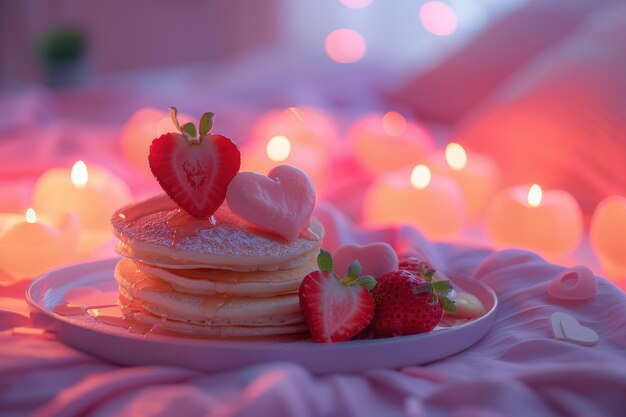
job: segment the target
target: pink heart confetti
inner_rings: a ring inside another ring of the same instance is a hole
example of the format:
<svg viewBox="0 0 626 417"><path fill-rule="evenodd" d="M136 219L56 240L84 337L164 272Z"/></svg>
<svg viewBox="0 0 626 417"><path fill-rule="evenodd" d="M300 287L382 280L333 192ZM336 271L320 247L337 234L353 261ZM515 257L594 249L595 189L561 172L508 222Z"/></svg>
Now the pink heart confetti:
<svg viewBox="0 0 626 417"><path fill-rule="evenodd" d="M549 285L547 289L549 295L557 299L564 300L584 300L592 298L597 294L597 282L595 277L591 270L584 266L575 266L564 271L555 278Z"/></svg>
<svg viewBox="0 0 626 417"><path fill-rule="evenodd" d="M395 251L389 244L382 242L376 242L366 245L348 244L340 247L333 253L334 265L334 270L338 275L343 276L347 271L349 266L354 260L358 260L362 267L362 275L371 275L378 279L383 275L394 270L398 269L398 257Z"/></svg>
<svg viewBox="0 0 626 417"><path fill-rule="evenodd" d="M552 315L550 319L553 336L557 339L585 346L594 346L598 341L598 335L594 330L579 323L574 317L562 312L557 312Z"/></svg>
<svg viewBox="0 0 626 417"><path fill-rule="evenodd" d="M315 204L316 193L308 176L300 169L287 165L283 165L273 168L266 176L251 172L239 172L229 185L226 198L228 205L232 211L245 220L265 230L282 236L288 240L295 240L302 231L309 226L311 217Z"/></svg>

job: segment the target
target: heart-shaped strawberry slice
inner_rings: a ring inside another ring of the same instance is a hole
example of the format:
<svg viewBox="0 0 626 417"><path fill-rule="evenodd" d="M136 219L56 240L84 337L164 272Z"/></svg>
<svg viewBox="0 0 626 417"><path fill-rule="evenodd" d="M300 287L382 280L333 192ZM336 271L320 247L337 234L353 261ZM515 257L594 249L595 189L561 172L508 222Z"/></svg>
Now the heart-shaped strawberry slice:
<svg viewBox="0 0 626 417"><path fill-rule="evenodd" d="M283 165L273 168L266 176L251 172L241 172L233 180L228 189L227 196L227 202L231 210L247 221L265 230L282 236L288 240L295 240L302 230L309 226L311 217L315 204L316 193L310 180L304 172L297 168L287 165Z"/></svg>
<svg viewBox="0 0 626 417"><path fill-rule="evenodd" d="M353 262L347 272L346 276L339 276L333 272L333 264L332 255L321 248L318 258L318 264L319 270L309 273L303 280L299 289L299 303L314 342L333 342L350 340L366 328L373 318L375 308L373 299L370 291L376 284L376 280L370 276L361 276L361 267L358 261Z"/></svg>
<svg viewBox="0 0 626 417"><path fill-rule="evenodd" d="M170 198L184 210L197 217L210 217L225 200L228 186L239 170L241 158L240 153L235 144L224 136L217 134L208 134L212 124L212 113L206 113L200 121L200 137L195 139L195 127L189 123L181 127L175 122L181 133L171 133L165 134L154 140L150 148L149 160L150 168L161 186ZM172 118L176 119L176 112L174 108Z"/></svg>

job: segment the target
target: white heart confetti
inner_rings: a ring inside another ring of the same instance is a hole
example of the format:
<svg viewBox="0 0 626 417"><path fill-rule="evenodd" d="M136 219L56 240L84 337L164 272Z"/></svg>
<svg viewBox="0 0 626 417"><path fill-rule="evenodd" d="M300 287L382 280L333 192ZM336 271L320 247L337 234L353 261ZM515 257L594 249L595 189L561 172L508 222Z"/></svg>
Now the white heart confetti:
<svg viewBox="0 0 626 417"><path fill-rule="evenodd" d="M594 346L598 341L598 334L592 329L582 325L573 317L565 313L558 312L551 315L551 325L553 334L556 339L563 340L585 346Z"/></svg>

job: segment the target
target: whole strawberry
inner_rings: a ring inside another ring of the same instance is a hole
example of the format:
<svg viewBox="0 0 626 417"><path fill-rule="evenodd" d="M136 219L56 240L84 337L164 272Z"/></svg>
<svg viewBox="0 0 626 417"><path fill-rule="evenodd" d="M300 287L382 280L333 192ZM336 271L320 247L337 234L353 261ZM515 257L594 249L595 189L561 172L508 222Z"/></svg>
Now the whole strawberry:
<svg viewBox="0 0 626 417"><path fill-rule="evenodd" d="M412 255L402 255L399 260L399 265L398 269L403 270L408 270L414 272L420 276L424 276L426 274L430 271L435 269L429 261L425 261L420 257ZM441 274L435 270L432 274L432 280L437 281L446 280L445 276Z"/></svg>
<svg viewBox="0 0 626 417"><path fill-rule="evenodd" d="M360 276L361 267L358 261L354 261L350 266L346 277L340 278L333 271L333 262L330 253L322 249L318 257L318 264L319 270L312 272L305 277L299 288L299 300L301 309L311 333L312 341L317 342L333 342L350 340L368 326L374 314L374 302L369 290L376 285L376 280L370 276Z"/></svg>
<svg viewBox="0 0 626 417"><path fill-rule="evenodd" d="M204 113L200 120L198 133L194 124L190 122L180 126L177 117L177 109L173 106L170 110L171 119L180 133L167 133L153 140L148 159L151 170L163 189L172 200L183 209L194 216L201 218L211 216L225 200L228 185L239 171L241 159L239 151L234 143L224 136L210 133L213 123L214 113Z"/></svg>
<svg viewBox="0 0 626 417"><path fill-rule="evenodd" d="M420 258L416 256L410 255L406 255L399 258L399 265L398 269L403 270L408 270L422 276L433 268L429 262L425 261Z"/></svg>
<svg viewBox="0 0 626 417"><path fill-rule="evenodd" d="M436 270L430 269L424 273L416 270L402 269L386 274L381 277L373 291L373 296L376 306L371 328L378 337L399 336L430 332L438 325L442 318L444 310L449 311L455 311L455 304L445 295L453 288L448 281L433 281L433 276Z"/></svg>

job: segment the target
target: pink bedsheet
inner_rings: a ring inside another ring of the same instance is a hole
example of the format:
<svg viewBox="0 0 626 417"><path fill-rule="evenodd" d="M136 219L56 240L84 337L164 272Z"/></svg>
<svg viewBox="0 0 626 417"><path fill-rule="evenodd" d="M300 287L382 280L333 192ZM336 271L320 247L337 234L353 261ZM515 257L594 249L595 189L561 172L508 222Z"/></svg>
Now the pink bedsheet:
<svg viewBox="0 0 626 417"><path fill-rule="evenodd" d="M472 276L495 288L500 302L496 324L487 336L466 351L426 366L411 366L401 370L374 369L360 374L334 374L316 377L294 364L272 363L214 374L169 367L120 367L76 351L50 338L25 334L31 325L23 295L28 282L11 283L0 274L0 416L70 417L75 416L163 416L423 416L484 417L570 416L591 417L626 416L626 295L608 281L598 277L598 295L588 302L558 303L547 295L546 286L565 268L549 264L529 252L515 251L496 252L429 243L410 227L372 231L359 230L322 203L317 214L327 226L326 248L332 250L344 242L388 241L400 252L418 247L454 280L455 276ZM3 163L0 169L3 180L33 181L40 172L52 166L68 165L80 156L91 162L105 164L129 182L138 199L156 186L129 171L117 154L115 129L101 129L90 124L70 125L50 112L45 95L37 91L34 98L21 101L23 119L5 118L27 129L0 123L0 155ZM555 311L564 311L599 333L599 343L593 347L584 347L553 339L548 318ZM88 109L99 117L107 111L95 112L92 104Z"/></svg>
<svg viewBox="0 0 626 417"><path fill-rule="evenodd" d="M546 287L563 269L527 252L516 250L497 252L429 243L410 227L367 232L357 230L322 207L318 213L328 227L334 224L335 233L330 233L326 245L330 248L348 240L362 243L374 240L389 241L399 250L419 249L432 259L452 279L457 276L471 276L491 286L498 294L500 304L494 328L474 346L456 355L425 366L410 366L401 370L375 369L359 374L334 374L315 377L299 366L287 363L271 363L214 374L164 366L120 367L71 349L51 338L20 334L30 323L23 298L26 283L0 288L0 415L4 417L33 415L38 417L119 416L165 417L176 416L424 416L483 417L572 416L589 417L624 416L626 411L626 295L608 281L598 277L598 294L590 301L558 302L547 294ZM554 339L551 334L549 316L556 311L566 312L597 332L600 340L595 347L585 347Z"/></svg>

